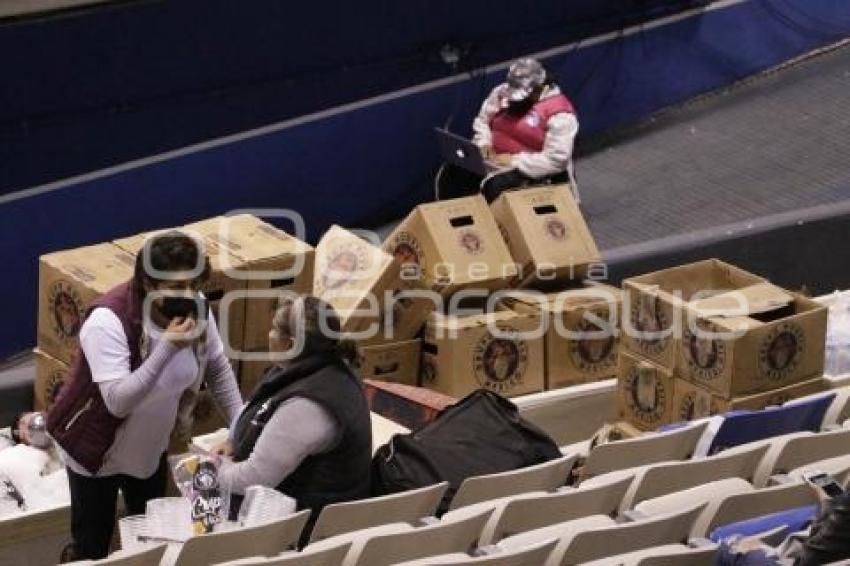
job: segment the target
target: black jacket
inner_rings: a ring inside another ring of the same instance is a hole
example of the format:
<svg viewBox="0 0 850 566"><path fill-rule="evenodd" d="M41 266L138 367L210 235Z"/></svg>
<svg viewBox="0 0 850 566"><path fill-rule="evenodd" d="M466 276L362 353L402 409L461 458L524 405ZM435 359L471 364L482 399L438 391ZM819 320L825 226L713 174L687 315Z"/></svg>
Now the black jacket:
<svg viewBox="0 0 850 566"><path fill-rule="evenodd" d="M340 427L341 439L329 452L308 456L277 488L297 501L299 509L311 508L314 519L319 510L327 504L368 497L370 481L371 445L371 427L368 404L358 379L336 354L322 353L303 358L284 368L273 366L265 374L239 418L234 429L234 461L243 461L249 457L264 427L281 403L292 397L301 397L309 399L324 407L335 419Z"/></svg>

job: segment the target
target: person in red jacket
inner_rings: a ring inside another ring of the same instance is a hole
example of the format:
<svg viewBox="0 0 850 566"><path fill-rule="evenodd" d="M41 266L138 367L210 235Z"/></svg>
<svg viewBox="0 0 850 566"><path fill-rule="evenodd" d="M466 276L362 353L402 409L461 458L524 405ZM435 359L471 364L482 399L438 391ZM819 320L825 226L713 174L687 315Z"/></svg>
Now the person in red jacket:
<svg viewBox="0 0 850 566"><path fill-rule="evenodd" d="M473 142L480 147L484 157L507 168L489 176L482 181L482 190L488 201L495 200L502 191L538 181L570 182L577 198L572 163L573 145L579 126L574 108L555 82L551 74L535 59L523 58L513 63L509 69L506 82L497 86L486 99L473 123Z"/></svg>

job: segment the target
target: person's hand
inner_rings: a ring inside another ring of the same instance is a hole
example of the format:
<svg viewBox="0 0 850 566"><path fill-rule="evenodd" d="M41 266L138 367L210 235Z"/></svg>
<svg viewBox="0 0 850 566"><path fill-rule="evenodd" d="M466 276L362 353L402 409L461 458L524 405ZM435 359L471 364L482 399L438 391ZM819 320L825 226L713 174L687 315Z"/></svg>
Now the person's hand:
<svg viewBox="0 0 850 566"><path fill-rule="evenodd" d="M513 158L513 155L509 154L496 154L491 157L491 161L495 163L500 166L505 167L511 166Z"/></svg>
<svg viewBox="0 0 850 566"><path fill-rule="evenodd" d="M190 317L184 318L174 318L170 323L163 335L164 339L179 348L183 348L188 346L194 341L194 337L189 337L194 329L196 324L194 319Z"/></svg>
<svg viewBox="0 0 850 566"><path fill-rule="evenodd" d="M490 160L495 154L493 149L492 146L482 146L481 145L480 150L482 157L486 160Z"/></svg>
<svg viewBox="0 0 850 566"><path fill-rule="evenodd" d="M220 457L231 457L233 453L233 448L232 443L229 439L214 446L210 451L212 455Z"/></svg>

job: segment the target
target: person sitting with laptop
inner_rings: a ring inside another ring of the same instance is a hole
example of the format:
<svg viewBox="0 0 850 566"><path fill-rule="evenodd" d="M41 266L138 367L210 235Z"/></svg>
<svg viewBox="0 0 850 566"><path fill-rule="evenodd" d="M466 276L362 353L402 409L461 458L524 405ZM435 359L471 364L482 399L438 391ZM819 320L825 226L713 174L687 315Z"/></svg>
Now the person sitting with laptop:
<svg viewBox="0 0 850 566"><path fill-rule="evenodd" d="M484 157L505 169L500 169L486 177L481 185L485 198L491 203L505 190L539 182L569 182L578 201L571 159L574 141L579 125L574 108L555 82L554 77L534 58L522 58L513 63L509 69L506 82L497 86L486 99L473 123L474 136L473 141L481 150Z"/></svg>

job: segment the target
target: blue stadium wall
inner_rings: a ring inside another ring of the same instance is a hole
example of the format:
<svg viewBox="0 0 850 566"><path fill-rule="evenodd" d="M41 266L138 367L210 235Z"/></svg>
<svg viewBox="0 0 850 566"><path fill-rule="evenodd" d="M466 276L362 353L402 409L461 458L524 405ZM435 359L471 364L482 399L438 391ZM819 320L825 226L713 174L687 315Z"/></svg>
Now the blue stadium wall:
<svg viewBox="0 0 850 566"><path fill-rule="evenodd" d="M91 13L86 18L124 18L128 20L110 30L106 19L98 26L64 30L68 50L85 34L103 34L78 53L86 63L74 66L40 55L31 21L0 29L0 59L28 42L26 58L40 59L38 72L15 58L4 82L0 112L6 126L21 116L34 115L32 144L5 128L0 146L0 173L6 194L0 194L0 259L4 274L1 280L0 358L32 346L35 340L37 257L46 252L98 242L152 228L179 224L242 207L287 207L304 215L311 240L333 222L354 228L397 216L430 196L431 180L438 164L431 128L454 116L453 127L464 134L481 98L505 73L499 62L538 49L577 106L584 134L603 131L739 79L846 36L850 28L846 0L751 0L720 2L703 11L680 12L685 3L641 2L627 15L593 18L589 5L612 10L615 2L543 2L553 23L568 6L585 16L584 34L563 24L542 31L544 9L527 20L505 10L484 11L489 2L462 3L466 21L453 19L449 3L437 2L394 14L396 2L382 7L383 27L349 29L347 23L364 21L358 11L334 15L335 25L286 21L292 15L274 12L277 32L258 33L253 42L270 50L256 61L245 61L220 46L232 43L237 53L247 23L232 13L230 22L210 23L197 2L136 3ZM437 47L450 38L461 46L470 29L484 37L500 26L474 27L482 16L515 31L515 41L482 40L470 53L488 66L486 73L448 75L439 59L429 65L400 57L394 65L366 71L378 50L391 46L400 55L432 40ZM110 146L129 155L147 143L160 142L164 148L209 120L211 136L269 122L274 111L277 124L41 187L19 183L40 171L77 173L74 163L114 159ZM158 10L179 10L192 6L198 24L169 32L186 34L185 53L166 50L174 36L156 34L166 25L154 17ZM251 96L240 98L222 85L223 97L185 95L195 87L199 93L225 79L245 85L259 81ZM256 79L283 57L292 76L304 73L302 81ZM120 101L140 94L164 102L122 114ZM151 51L123 70L115 63L138 48L136 42L148 42ZM184 67L192 50L216 54L199 69ZM13 93L18 86L37 72L44 80L43 89ZM43 21L44 26L75 26L83 15L77 13ZM284 20L299 39L283 50L278 42ZM433 22L454 22L454 28L440 33L423 31ZM143 138L135 148L116 138L131 131ZM662 12L668 19L628 27ZM117 104L114 117L104 116L96 109ZM138 25L149 32L128 40L127 34ZM212 15L224 14L221 3L208 2ZM593 32L609 35L570 43ZM536 33L512 28L518 21ZM328 32L346 28L341 40ZM204 43L215 35L216 50Z"/></svg>

